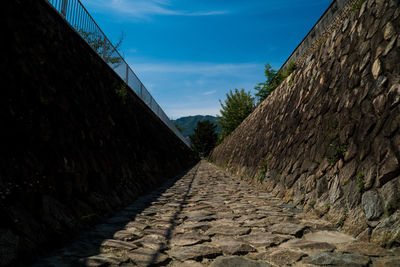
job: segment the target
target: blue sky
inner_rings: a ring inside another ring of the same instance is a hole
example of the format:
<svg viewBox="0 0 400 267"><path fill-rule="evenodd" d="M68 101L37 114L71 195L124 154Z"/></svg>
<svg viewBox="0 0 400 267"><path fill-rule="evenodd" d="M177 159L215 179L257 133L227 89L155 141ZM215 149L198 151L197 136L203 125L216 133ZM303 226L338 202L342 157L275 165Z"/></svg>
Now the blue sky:
<svg viewBox="0 0 400 267"><path fill-rule="evenodd" d="M125 38L120 51L128 63L169 117L176 118L191 115L218 115L220 107L219 99L224 100L229 89L240 88L253 91L253 87L259 82L264 81L264 63L269 62L276 70L280 67L330 4L331 0L180 0L80 0L95 20L110 39L116 42L123 31Z"/></svg>

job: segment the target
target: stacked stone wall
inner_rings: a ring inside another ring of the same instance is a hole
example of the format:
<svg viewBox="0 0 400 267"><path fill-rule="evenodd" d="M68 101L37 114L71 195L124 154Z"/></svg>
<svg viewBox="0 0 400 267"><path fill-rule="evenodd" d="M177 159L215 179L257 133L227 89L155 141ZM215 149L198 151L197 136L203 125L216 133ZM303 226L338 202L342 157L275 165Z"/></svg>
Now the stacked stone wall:
<svg viewBox="0 0 400 267"><path fill-rule="evenodd" d="M1 21L4 28L2 43L6 46L2 51L1 72L0 120L2 125L0 135L0 265L25 266L24 261L29 261L68 240L78 232L112 214L146 192L168 179L178 175L195 163L192 151L132 92L125 88L121 79L84 41L45 0L16 0L3 3Z"/></svg>
<svg viewBox="0 0 400 267"><path fill-rule="evenodd" d="M363 240L370 240L384 246L392 246L400 244L400 101L400 34L399 0L367 0L358 8L351 8L327 37L323 42L315 43L308 56L288 78L220 145L213 151L211 159L241 176L251 178L254 183L279 196L323 217L328 219L344 230Z"/></svg>

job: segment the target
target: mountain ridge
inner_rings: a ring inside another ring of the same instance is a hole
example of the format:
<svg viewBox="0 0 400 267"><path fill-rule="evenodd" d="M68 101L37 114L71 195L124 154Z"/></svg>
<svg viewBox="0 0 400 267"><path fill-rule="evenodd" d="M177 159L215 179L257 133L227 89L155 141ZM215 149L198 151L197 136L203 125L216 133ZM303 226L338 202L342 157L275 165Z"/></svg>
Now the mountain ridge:
<svg viewBox="0 0 400 267"><path fill-rule="evenodd" d="M175 120L173 120L173 123L183 130L181 131L183 136L187 137L193 134L196 126L199 121L203 121L208 120L213 123L217 125L216 132L219 134L221 131L221 127L217 120L217 116L205 115L195 115L191 116L187 116L179 118Z"/></svg>

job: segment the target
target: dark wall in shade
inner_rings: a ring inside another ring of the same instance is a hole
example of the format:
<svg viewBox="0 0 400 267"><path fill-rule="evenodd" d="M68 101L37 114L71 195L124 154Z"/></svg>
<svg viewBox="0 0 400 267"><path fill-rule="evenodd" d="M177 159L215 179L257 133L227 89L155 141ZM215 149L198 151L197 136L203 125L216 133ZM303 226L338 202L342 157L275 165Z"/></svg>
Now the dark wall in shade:
<svg viewBox="0 0 400 267"><path fill-rule="evenodd" d="M195 163L194 155L150 109L131 91L125 98L116 93L123 86L123 82L109 67L59 15L45 0L16 0L3 3L1 21L5 29L3 43L7 47L2 51L1 62L0 133L0 265L15 264L15 259L27 259L69 239L75 233L82 229L92 220L110 215L139 196L167 179L178 175Z"/></svg>

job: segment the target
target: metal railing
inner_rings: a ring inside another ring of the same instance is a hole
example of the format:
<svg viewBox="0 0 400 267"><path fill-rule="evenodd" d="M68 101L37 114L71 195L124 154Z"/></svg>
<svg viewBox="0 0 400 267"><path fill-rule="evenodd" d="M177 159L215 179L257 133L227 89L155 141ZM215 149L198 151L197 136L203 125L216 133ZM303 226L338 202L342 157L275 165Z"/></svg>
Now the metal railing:
<svg viewBox="0 0 400 267"><path fill-rule="evenodd" d="M147 105L172 131L190 148L190 142L177 130L175 126L136 75L106 36L86 9L79 0L47 0L61 15L100 56L125 82L132 91L144 101Z"/></svg>
<svg viewBox="0 0 400 267"><path fill-rule="evenodd" d="M297 58L301 57L306 50L324 31L331 23L334 18L338 15L351 0L332 0L331 3L311 29L303 39L297 46L292 53L283 64L280 69L284 70L289 66L291 62L296 62Z"/></svg>

